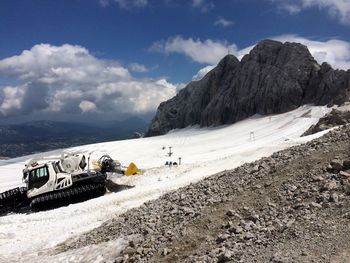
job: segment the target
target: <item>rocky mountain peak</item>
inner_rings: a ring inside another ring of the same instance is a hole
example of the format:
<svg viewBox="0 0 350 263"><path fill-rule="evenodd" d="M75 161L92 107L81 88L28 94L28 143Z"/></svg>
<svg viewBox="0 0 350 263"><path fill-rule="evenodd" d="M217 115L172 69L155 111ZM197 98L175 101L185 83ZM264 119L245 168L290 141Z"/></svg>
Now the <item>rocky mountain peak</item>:
<svg viewBox="0 0 350 263"><path fill-rule="evenodd" d="M350 95L350 71L334 70L329 64L324 63L320 66L310 53L306 46L299 43L283 43L272 40L262 40L240 61L233 55L226 55L215 68L199 81L191 82L173 98L160 105L147 133L148 136L164 134L172 129L181 128L192 125L211 126L233 123L256 114L267 114L280 113L292 110L304 104L312 103L317 105L334 104L339 104L348 99Z"/></svg>
<svg viewBox="0 0 350 263"><path fill-rule="evenodd" d="M218 62L218 67L225 70L225 68L229 68L239 63L240 62L239 59L235 56L231 54L229 54L227 55L221 59L219 63Z"/></svg>

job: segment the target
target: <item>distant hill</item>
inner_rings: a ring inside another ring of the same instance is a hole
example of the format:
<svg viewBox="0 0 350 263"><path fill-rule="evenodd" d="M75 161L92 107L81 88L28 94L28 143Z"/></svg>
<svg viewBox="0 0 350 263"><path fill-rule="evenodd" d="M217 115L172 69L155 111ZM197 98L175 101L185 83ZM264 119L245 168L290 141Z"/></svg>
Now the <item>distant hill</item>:
<svg viewBox="0 0 350 263"><path fill-rule="evenodd" d="M144 133L148 124L143 120L139 118L132 118L122 121L108 121L102 122L97 125L65 122L45 121L36 121L12 125L0 125L0 157L15 157L38 152L79 145L106 141L128 139L133 138L135 132Z"/></svg>
<svg viewBox="0 0 350 263"><path fill-rule="evenodd" d="M213 126L233 123L256 114L275 114L289 111L305 104L325 105L330 104L340 104L349 99L350 93L350 71L335 70L327 63L319 65L310 53L306 46L298 43L283 43L271 40L265 40L260 42L246 55L239 61L234 55L228 55L222 59L218 65L199 81L192 81L173 98L160 104L147 132L147 136L164 134L173 129L194 125Z"/></svg>

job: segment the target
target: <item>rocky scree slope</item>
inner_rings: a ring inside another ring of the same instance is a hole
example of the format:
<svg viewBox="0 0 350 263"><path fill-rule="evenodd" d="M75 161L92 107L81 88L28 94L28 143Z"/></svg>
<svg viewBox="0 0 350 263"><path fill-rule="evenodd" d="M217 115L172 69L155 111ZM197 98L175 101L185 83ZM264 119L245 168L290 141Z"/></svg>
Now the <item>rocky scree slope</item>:
<svg viewBox="0 0 350 263"><path fill-rule="evenodd" d="M154 201L150 201L121 215L90 232L59 245L54 253L117 239L121 237L132 239L114 262L272 262L286 263L293 262L328 262L339 263L348 262L350 255L350 125L334 130L323 136L308 143L281 151L252 163L245 164L233 170L219 173L199 182L167 194Z"/></svg>
<svg viewBox="0 0 350 263"><path fill-rule="evenodd" d="M335 70L327 63L319 65L312 56L306 46L297 43L281 42L269 40L259 42L240 62L234 55L228 55L221 60L217 66L199 81L192 81L173 98L160 104L156 114L151 123L146 136L151 136L164 134L173 129L186 127L191 125L212 126L233 123L256 114L269 114L286 112L294 109L302 105L311 103L316 105L341 104L350 96L350 70Z"/></svg>

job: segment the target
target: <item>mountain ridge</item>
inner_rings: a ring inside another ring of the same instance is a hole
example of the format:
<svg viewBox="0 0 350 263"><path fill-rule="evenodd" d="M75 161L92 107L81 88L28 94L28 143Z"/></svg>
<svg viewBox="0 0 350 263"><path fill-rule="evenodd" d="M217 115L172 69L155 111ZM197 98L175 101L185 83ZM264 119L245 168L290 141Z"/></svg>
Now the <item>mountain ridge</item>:
<svg viewBox="0 0 350 263"><path fill-rule="evenodd" d="M160 104L145 136L162 135L173 129L182 128L193 125L208 126L214 126L233 123L256 114L272 114L286 112L305 104L326 105L341 104L349 98L350 92L350 71L335 70L327 63L318 64L312 56L306 46L299 43L283 43L272 40L262 40L240 61L233 55L226 55L215 68L208 73L200 80L191 82L174 97L167 101Z"/></svg>

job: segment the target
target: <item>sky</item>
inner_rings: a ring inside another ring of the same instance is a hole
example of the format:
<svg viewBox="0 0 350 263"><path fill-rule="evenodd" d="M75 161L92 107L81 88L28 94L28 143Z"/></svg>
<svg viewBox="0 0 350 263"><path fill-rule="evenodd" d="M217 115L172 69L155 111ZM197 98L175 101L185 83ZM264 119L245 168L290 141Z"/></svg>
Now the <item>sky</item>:
<svg viewBox="0 0 350 263"><path fill-rule="evenodd" d="M191 81L200 79L228 53L236 55L240 59L259 41L267 38L281 41L299 42L306 45L319 63L327 61L336 69L350 69L350 0L160 0L0 0L0 124L15 123L36 120L44 120L97 122L103 120L118 120L137 115L149 121L160 103L176 95L178 91Z"/></svg>

